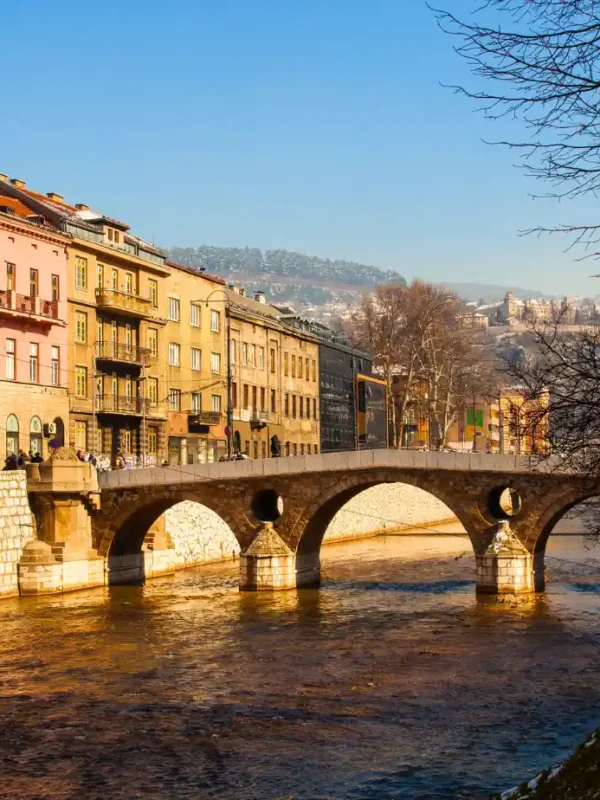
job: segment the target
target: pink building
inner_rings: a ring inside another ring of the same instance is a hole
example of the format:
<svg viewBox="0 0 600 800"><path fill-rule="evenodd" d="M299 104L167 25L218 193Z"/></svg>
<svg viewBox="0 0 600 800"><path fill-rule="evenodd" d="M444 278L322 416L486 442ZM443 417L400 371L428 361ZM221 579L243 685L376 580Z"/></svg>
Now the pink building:
<svg viewBox="0 0 600 800"><path fill-rule="evenodd" d="M14 199L3 192L4 175L0 175L0 458L3 462L6 455L19 450L38 452L47 458L49 442L63 439L69 411L67 388L67 250L68 237L51 226L20 200Z"/></svg>

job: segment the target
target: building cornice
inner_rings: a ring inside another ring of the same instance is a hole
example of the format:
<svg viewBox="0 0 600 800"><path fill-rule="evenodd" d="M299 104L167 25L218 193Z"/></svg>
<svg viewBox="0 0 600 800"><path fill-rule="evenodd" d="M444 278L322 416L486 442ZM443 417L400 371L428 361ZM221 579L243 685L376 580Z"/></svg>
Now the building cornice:
<svg viewBox="0 0 600 800"><path fill-rule="evenodd" d="M52 244L57 244L63 246L67 246L71 241L71 237L63 233L53 231L49 231L25 220L6 215L0 214L0 229L28 236L32 238Z"/></svg>
<svg viewBox="0 0 600 800"><path fill-rule="evenodd" d="M97 255L99 253L103 256L120 259L128 263L158 274L165 277L171 275L172 271L170 267L166 265L162 265L147 261L132 254L74 236L70 243L71 247L81 249L87 252L92 252Z"/></svg>

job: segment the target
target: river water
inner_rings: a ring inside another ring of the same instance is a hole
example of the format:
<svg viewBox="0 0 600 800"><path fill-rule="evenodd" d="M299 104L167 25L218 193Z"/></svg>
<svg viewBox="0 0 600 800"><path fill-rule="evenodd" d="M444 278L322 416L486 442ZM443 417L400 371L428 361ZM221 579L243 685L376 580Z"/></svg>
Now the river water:
<svg viewBox="0 0 600 800"><path fill-rule="evenodd" d="M600 549L586 551L579 537L551 536L547 561L550 580L546 594L520 603L476 600L474 562L468 540L458 535L384 537L329 546L323 549L324 582L320 589L264 595L237 592L237 564L227 563L191 570L138 587L116 587L39 600L10 600L0 603L0 798L35 800L142 798L248 800L484 798L566 755L600 720L599 646L600 642Z"/></svg>

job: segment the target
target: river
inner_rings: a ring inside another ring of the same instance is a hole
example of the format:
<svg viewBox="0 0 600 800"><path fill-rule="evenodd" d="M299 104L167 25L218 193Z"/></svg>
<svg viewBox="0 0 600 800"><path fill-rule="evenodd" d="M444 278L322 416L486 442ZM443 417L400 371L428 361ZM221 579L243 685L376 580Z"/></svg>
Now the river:
<svg viewBox="0 0 600 800"><path fill-rule="evenodd" d="M600 720L599 646L600 642L600 548L586 551L580 537L554 535L549 542L547 593L518 603L477 600L474 589L474 561L468 540L458 534L440 536L392 536L333 545L323 548L324 583L320 589L264 595L237 592L237 563L218 564L190 570L138 587L115 587L38 600L8 600L0 603L0 723L0 798L39 800L141 798L248 800L484 798L566 755Z"/></svg>

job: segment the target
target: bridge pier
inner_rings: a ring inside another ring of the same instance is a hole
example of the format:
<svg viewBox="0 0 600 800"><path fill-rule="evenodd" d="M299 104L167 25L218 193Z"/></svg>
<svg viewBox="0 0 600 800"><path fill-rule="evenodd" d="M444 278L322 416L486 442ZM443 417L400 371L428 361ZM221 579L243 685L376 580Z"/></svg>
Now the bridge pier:
<svg viewBox="0 0 600 800"><path fill-rule="evenodd" d="M105 560L99 556L93 547L90 511L98 505L99 495L96 472L91 464L78 461L74 448L65 447L57 449L49 462L27 465L27 486L33 511L36 517L38 538L24 547L18 568L19 591L21 595L52 594L105 585Z"/></svg>
<svg viewBox="0 0 600 800"><path fill-rule="evenodd" d="M477 592L489 594L523 594L541 590L535 584L533 563L534 557L517 538L511 530L507 520L497 522L497 529L491 542L484 552L476 555L477 583Z"/></svg>
<svg viewBox="0 0 600 800"><path fill-rule="evenodd" d="M272 522L265 522L261 526L258 534L247 548L240 553L240 572L239 587L241 591L267 591L293 589L297 586L296 579L295 556L293 552L283 541L276 532Z"/></svg>

